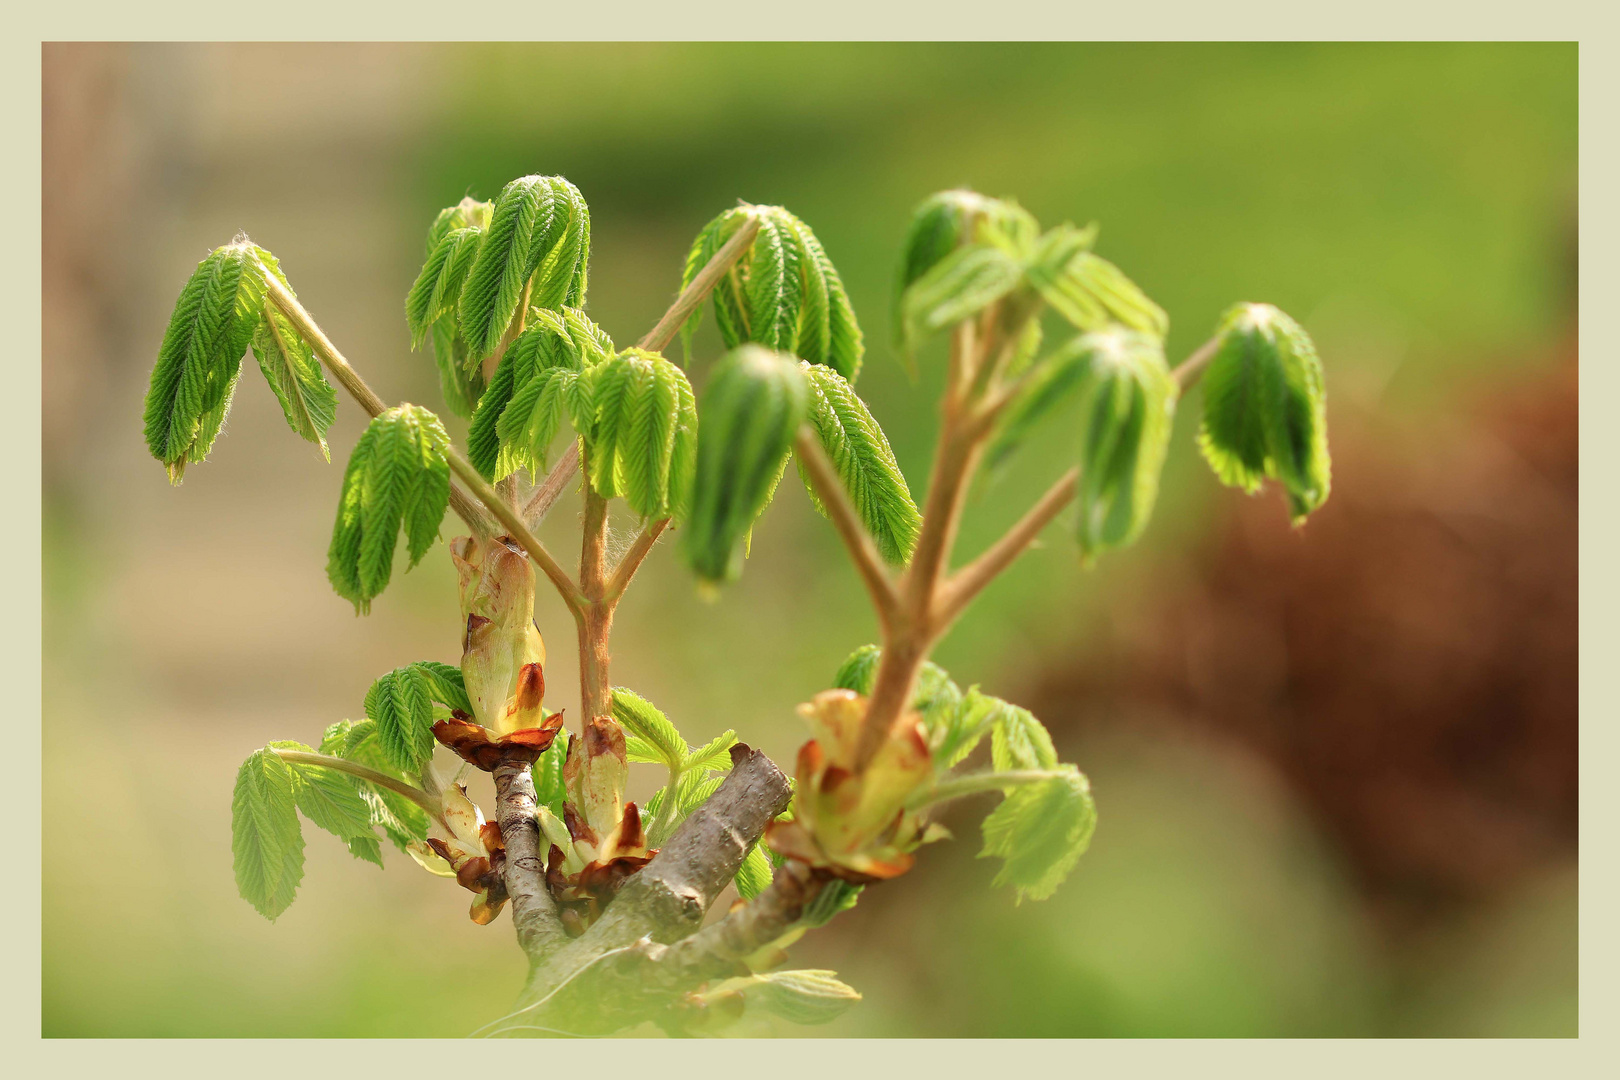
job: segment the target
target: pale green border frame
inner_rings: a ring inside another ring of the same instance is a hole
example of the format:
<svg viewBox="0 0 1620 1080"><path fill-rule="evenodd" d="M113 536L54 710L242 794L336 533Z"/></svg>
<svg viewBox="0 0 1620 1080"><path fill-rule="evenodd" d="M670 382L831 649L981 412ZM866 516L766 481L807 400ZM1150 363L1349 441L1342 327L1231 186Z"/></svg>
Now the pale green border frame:
<svg viewBox="0 0 1620 1080"><path fill-rule="evenodd" d="M1076 1075L1240 1074L1246 1077L1487 1076L1595 1077L1620 1063L1620 995L1616 991L1617 845L1606 831L1619 816L1620 786L1607 774L1616 758L1615 630L1617 521L1610 467L1620 458L1620 427L1598 406L1620 387L1620 367L1610 358L1582 368L1581 416L1581 820L1589 842L1581 855L1581 1038L1574 1040L1294 1040L1017 1042L816 1041L737 1045L734 1056L698 1042L658 1044L655 1068L661 1076L708 1075L729 1070L782 1077L1039 1074ZM772 6L710 0L561 5L502 1L478 5L511 38L566 40L752 39L895 40L908 38L1158 40L1172 27L1180 39L1579 40L1580 44L1581 188L1598 194L1581 204L1581 299L1611 306L1620 290L1616 266L1616 141L1620 72L1612 0L1549 0L1533 3L1366 0L1316 11L1296 2L1152 0L1089 9L1061 0L945 0L879 5L870 0L828 0ZM22 475L0 545L11 572L0 577L12 746L24 750L7 787L14 820L40 804L40 685L40 377L40 166L41 42L49 40L436 40L471 27L464 18L446 19L446 6L409 0L347 9L327 0L227 6L191 1L80 0L44 11L36 7L9 14L0 78L6 89L3 128L10 166L0 178L11 212L0 289L7 334L8 421L0 436ZM135 1075L264 1077L493 1072L507 1063L531 1075L640 1066L575 1042L483 1044L474 1059L456 1042L287 1042L251 1049L231 1041L41 1040L38 842L23 828L10 833L0 895L5 945L0 973L3 1060L21 1076ZM1583 320L1582 341L1601 359L1620 355L1613 325Z"/></svg>

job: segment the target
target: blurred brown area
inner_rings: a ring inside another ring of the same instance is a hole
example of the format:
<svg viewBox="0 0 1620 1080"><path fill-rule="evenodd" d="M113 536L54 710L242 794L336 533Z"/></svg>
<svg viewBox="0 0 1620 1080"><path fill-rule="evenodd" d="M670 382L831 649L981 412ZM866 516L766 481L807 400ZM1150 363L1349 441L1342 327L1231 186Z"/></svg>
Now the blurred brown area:
<svg viewBox="0 0 1620 1080"><path fill-rule="evenodd" d="M1423 928L1471 903L1493 899L1574 852L1577 838L1577 403L1577 342L1572 329L1554 349L1466 397L1457 416L1401 418L1350 404L1331 410L1335 489L1328 505L1299 530L1290 529L1276 493L1239 500L1180 581L1148 610L1124 612L1075 666L1038 677L1028 703L1056 729L1073 731L1152 710L1212 729L1256 752L1285 777L1344 858L1388 931Z"/></svg>

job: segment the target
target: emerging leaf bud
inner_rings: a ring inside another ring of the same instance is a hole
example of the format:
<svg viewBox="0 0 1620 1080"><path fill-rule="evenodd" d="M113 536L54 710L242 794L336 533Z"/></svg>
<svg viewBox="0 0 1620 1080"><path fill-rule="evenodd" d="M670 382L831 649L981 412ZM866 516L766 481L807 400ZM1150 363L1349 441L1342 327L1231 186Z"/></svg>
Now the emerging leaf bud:
<svg viewBox="0 0 1620 1080"><path fill-rule="evenodd" d="M476 895L469 916L482 926L493 920L507 899L503 875L505 855L504 844L498 825L485 821L481 809L468 798L464 784L452 784L442 792L441 818L431 823L426 843L453 871L458 883ZM423 865L433 869L429 863L413 853Z"/></svg>
<svg viewBox="0 0 1620 1080"><path fill-rule="evenodd" d="M766 835L772 849L858 884L898 876L912 866L912 850L925 840L921 816L905 809L906 800L932 778L932 764L924 730L915 712L903 716L863 773L856 774L856 750L868 700L850 690L828 690L798 708L816 736L799 751L794 804L796 817L790 822L773 822Z"/></svg>
<svg viewBox="0 0 1620 1080"><path fill-rule="evenodd" d="M474 716L470 719L461 714L433 725L435 735L464 759L488 772L508 758L532 762L548 747L562 725L561 713L546 714L543 708L545 648L533 618L535 572L527 556L515 542L504 536L481 542L471 537L456 538L449 547L460 577L461 608L465 622L462 667L464 685Z"/></svg>

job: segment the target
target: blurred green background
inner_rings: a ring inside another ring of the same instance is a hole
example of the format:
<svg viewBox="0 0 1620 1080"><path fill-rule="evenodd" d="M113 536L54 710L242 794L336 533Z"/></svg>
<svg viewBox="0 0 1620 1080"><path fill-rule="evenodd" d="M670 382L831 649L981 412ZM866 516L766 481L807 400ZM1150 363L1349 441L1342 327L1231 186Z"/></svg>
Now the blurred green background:
<svg viewBox="0 0 1620 1080"><path fill-rule="evenodd" d="M1558 45L47 45L44 52L45 804L42 868L44 1034L51 1036L460 1036L506 1009L523 974L508 922L473 926L465 893L392 855L383 873L312 830L299 900L272 926L234 894L227 811L236 764L271 738L317 739L326 723L357 715L372 678L408 660L458 658L453 569L435 553L358 617L324 582L324 556L342 468L363 416L345 399L332 434L334 465L286 433L277 405L249 373L215 455L174 491L141 445L140 400L175 294L198 258L242 229L277 254L306 305L385 399L438 403L431 359L411 353L401 308L435 210L529 172L564 173L583 190L593 213L592 315L622 344L637 339L673 297L689 240L735 199L784 204L813 226L848 284L869 345L861 386L920 498L930 455L940 365L927 353L914 384L889 348L891 275L910 207L954 184L1018 198L1045 223L1100 221L1100 248L1171 312L1171 359L1193 350L1234 300L1276 302L1312 331L1327 365L1336 491L1319 518L1294 533L1275 493L1251 500L1218 487L1194 450L1195 399L1183 411L1155 522L1143 543L1084 572L1060 528L984 595L936 655L957 679L1033 707L1092 780L1102 819L1090 854L1050 902L1017 906L976 859L978 805L952 812L957 837L793 951L799 966L835 967L867 1000L829 1028L745 1027L747 1033L917 1036L1574 1035L1576 1026L1574 551L1576 46ZM758 528L744 579L705 604L670 550L656 552L618 617L614 677L662 705L694 741L731 727L785 763L804 736L791 708L825 685L847 651L874 638L874 621L833 534L790 480ZM1073 430L1048 430L970 508L959 559L990 542L1074 456ZM551 704L575 702L571 620L542 599ZM572 547L574 505L545 525L552 550ZM706 326L692 364L698 384L719 343Z"/></svg>

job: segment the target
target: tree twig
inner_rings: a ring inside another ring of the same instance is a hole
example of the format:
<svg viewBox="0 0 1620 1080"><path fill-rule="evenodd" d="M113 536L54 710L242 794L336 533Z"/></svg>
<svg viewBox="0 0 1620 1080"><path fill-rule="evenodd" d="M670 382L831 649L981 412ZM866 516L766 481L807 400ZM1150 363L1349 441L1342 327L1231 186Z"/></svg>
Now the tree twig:
<svg viewBox="0 0 1620 1080"><path fill-rule="evenodd" d="M506 853L503 876L512 905L512 916L520 946L533 964L541 957L555 950L566 939L556 904L546 884L546 861L542 851L542 841L535 816L537 802L533 779L527 764L520 762L502 762L493 772L498 820Z"/></svg>
<svg viewBox="0 0 1620 1080"><path fill-rule="evenodd" d="M869 593L882 625L887 629L894 618L899 598L873 542L846 494L836 471L809 425L802 425L796 436L795 448L810 477L816 493L836 528Z"/></svg>
<svg viewBox="0 0 1620 1080"><path fill-rule="evenodd" d="M608 603L616 603L626 590L640 566L670 523L670 517L649 522L644 526L613 572L605 590L604 601Z"/></svg>
<svg viewBox="0 0 1620 1080"><path fill-rule="evenodd" d="M369 415L376 418L388 407L369 387L331 342L306 310L280 282L275 275L266 273L267 296L310 344L323 365ZM480 539L492 533L489 519L457 485L451 484L450 505Z"/></svg>
<svg viewBox="0 0 1620 1080"><path fill-rule="evenodd" d="M710 905L737 872L749 848L758 841L768 823L785 808L792 794L788 779L763 753L740 744L732 748L733 767L714 795L685 820L648 865L628 880L600 919L583 936L548 955L534 971L518 1002L518 1012L546 998L553 989L610 950L620 949L645 938L666 942L680 939L697 929ZM569 1021L558 1025L580 1031L587 1018L576 1018L577 1003L555 1005Z"/></svg>
<svg viewBox="0 0 1620 1080"><path fill-rule="evenodd" d="M975 560L959 570L942 584L935 602L934 617L942 629L950 625L986 585L1009 566L1027 547L1047 524L1072 500L1077 489L1079 469L1075 467L1067 471L1008 532Z"/></svg>
<svg viewBox="0 0 1620 1080"><path fill-rule="evenodd" d="M1207 341L1196 350L1181 364L1172 371L1172 376L1177 382L1182 392L1190 388L1198 379L1219 350L1220 338L1216 337Z"/></svg>

